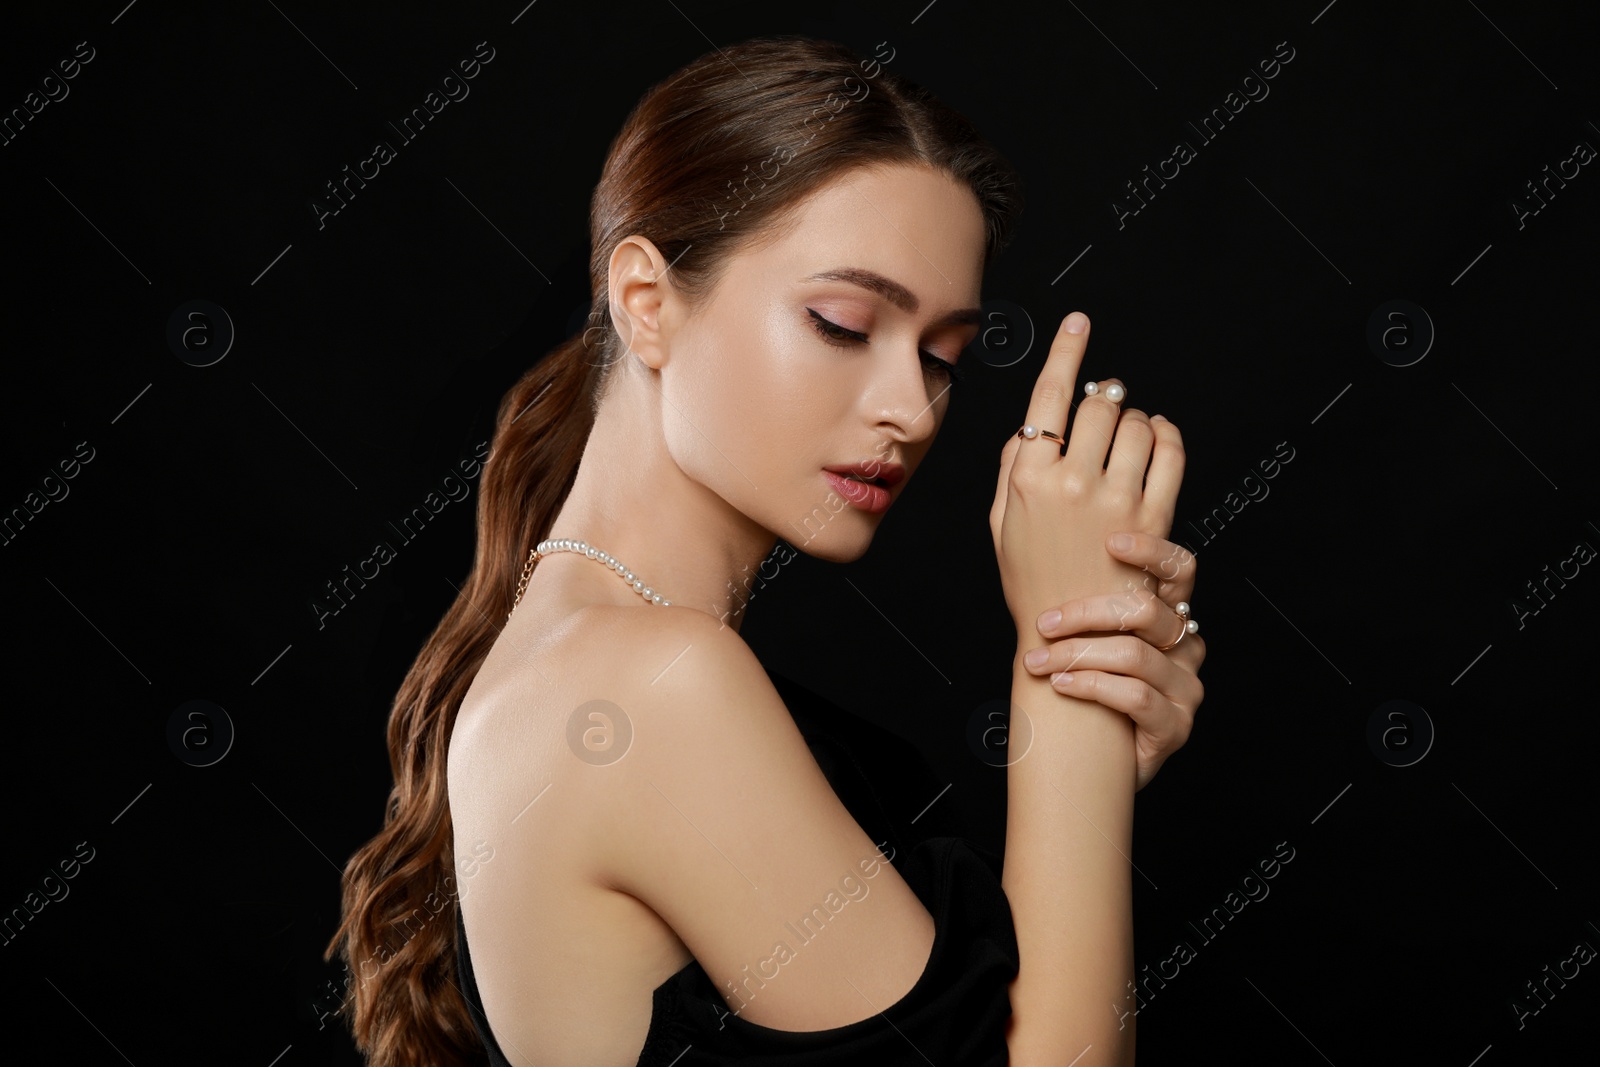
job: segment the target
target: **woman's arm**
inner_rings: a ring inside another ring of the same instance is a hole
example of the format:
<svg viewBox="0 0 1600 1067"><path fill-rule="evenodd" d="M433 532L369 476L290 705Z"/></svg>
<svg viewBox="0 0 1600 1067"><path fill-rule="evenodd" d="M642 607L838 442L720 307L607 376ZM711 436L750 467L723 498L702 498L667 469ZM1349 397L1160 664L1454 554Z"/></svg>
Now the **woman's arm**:
<svg viewBox="0 0 1600 1067"><path fill-rule="evenodd" d="M1133 722L1120 711L1055 691L1048 678L1030 673L1021 657L1038 645L1038 618L1047 607L1144 579L1142 570L1107 553L1105 539L1114 531L1169 532L1184 463L1181 442L1171 424L1120 406L1127 390L1116 378L1084 391L1091 394L1072 412L1070 403L1088 338L1088 318L1077 311L1064 319L1034 388L1023 429L1007 441L990 518L1002 584L1019 638L1013 666L1007 829L1002 885L1011 904L1020 964L1011 988L1012 1020L1008 1041L1015 1064L1117 1067L1133 1062L1134 1034L1119 1009L1133 974L1130 859L1133 797L1139 779Z"/></svg>
<svg viewBox="0 0 1600 1067"><path fill-rule="evenodd" d="M1033 644L1021 641L1013 661L1011 746L1028 745L1024 754L1008 767L1008 814L1002 885L1011 904L1021 964L1011 989L1013 1015L1007 1041L1016 1067L1117 1065L1133 1063L1134 1026L1118 1012L1133 972L1130 854L1136 767L1132 740L1133 722L1125 715L1089 701L1060 694L1046 677L1031 675L1020 658Z"/></svg>
<svg viewBox="0 0 1600 1067"><path fill-rule="evenodd" d="M1040 628L1043 646L1024 636L1013 662L1014 705L1034 710L1044 703L1043 688L1022 685L1022 672L1055 691L1055 673L1069 669L1075 678L1063 708L1043 710L1049 733L1042 743L1036 734L1026 755L1043 761L1010 774L1011 814L1030 813L1010 825L1014 836L1080 845L1036 814L1061 808L1059 789L1084 809L1074 792L1112 801L1113 813L1095 825L1127 853L1131 817L1123 823L1125 793L1115 757L1125 744L1104 713L1123 719L1133 739L1135 789L1142 788L1171 753L1185 743L1205 691L1196 674L1205 657L1205 642L1197 635L1172 645L1173 623L1185 624L1173 607L1192 597L1197 560L1192 553L1162 538L1134 530L1130 546L1107 549L1125 562L1143 567L1145 591L1069 600L1051 614L1061 620ZM1050 891L1051 872L1040 862L1007 869L1010 895L1020 894L1040 919L1028 928L1040 955L1052 946L1075 945L1087 969L1060 974L1032 972L1024 995L1044 1007L1044 1018L1065 1030L1087 1020L1080 1040L1088 1047L1107 1020L1094 1009L1118 970L1131 971L1131 960L1119 954L1118 935L1127 929L1122 917L1129 895L1126 879L1111 877L1117 872L1090 862L1091 881L1074 883L1077 893L1104 898L1087 902L1081 914L1106 914L1114 921L1087 937L1075 936L1072 915ZM1119 985L1109 1000L1118 1023L1116 1034L1100 1042L1102 1061L1114 1063L1119 1041L1127 1043L1123 1062L1132 1063L1134 999ZM1072 1054L1073 1035L1038 1036L1039 1042ZM1088 1004L1077 1015L1048 1011L1054 998L1062 1004ZM1046 651L1046 661L1025 666L1021 657L1030 646ZM1088 825L1086 812L1064 817L1081 831ZM1110 965L1097 971L1089 965L1097 954L1106 954ZM1036 1035L1028 1031L1018 1041L1031 1043ZM1026 712L1030 724L1041 717ZM1088 711L1091 700L1101 715Z"/></svg>

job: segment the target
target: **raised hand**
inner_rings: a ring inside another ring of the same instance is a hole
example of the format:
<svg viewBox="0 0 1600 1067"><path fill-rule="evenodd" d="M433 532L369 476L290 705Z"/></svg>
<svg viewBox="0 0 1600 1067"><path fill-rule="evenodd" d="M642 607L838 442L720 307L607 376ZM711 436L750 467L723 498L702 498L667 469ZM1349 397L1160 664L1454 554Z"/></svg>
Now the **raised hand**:
<svg viewBox="0 0 1600 1067"><path fill-rule="evenodd" d="M1136 789L1148 783L1168 756L1185 743L1204 692L1196 674L1206 652L1198 634L1189 634L1175 607L1193 594L1195 556L1168 540L1185 462L1181 436L1169 419L1151 419L1108 398L1110 378L1080 404L1064 448L1044 436L1012 438L1004 448L991 525L1005 593L1018 633L1019 648L1033 650L1034 662L1023 661L1030 673L1050 675L1057 691L1127 714L1135 725ZM1037 382L1029 410L1029 426L1062 434L1088 334L1070 332L1074 315L1064 321ZM1117 533L1132 538L1127 548L1116 547Z"/></svg>
<svg viewBox="0 0 1600 1067"><path fill-rule="evenodd" d="M1036 620L1044 611L1073 599L1118 590L1144 579L1144 570L1107 552L1107 537L1122 530L1162 538L1170 531L1184 465L1181 439L1170 422L1154 424L1138 409L1124 410L1102 390L1082 400L1067 436L1067 418L1088 336L1088 317L1076 312L1064 319L1034 387L1026 423L1041 433L1030 439L1014 436L1005 444L990 522L1004 594L1021 642L1037 643ZM1066 448L1045 436L1044 430L1062 436Z"/></svg>

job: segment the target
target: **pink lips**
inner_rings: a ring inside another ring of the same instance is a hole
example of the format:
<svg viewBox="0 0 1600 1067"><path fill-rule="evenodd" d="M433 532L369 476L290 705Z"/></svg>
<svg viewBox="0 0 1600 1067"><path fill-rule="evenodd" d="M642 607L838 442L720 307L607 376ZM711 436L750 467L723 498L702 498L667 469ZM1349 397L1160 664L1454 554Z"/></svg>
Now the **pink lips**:
<svg viewBox="0 0 1600 1067"><path fill-rule="evenodd" d="M852 506L869 513L880 514L887 510L892 500L889 491L882 487L861 481L857 481L829 470L823 470L824 475L836 491Z"/></svg>

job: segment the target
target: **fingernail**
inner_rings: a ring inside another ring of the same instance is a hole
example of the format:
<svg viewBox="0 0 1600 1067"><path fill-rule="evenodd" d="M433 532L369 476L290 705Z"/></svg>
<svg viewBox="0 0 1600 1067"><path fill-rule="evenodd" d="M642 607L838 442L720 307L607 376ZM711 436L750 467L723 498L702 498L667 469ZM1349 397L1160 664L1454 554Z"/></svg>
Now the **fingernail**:
<svg viewBox="0 0 1600 1067"><path fill-rule="evenodd" d="M1112 548L1121 551L1126 551L1131 549L1134 544L1134 539L1129 533L1117 533L1111 537L1110 542Z"/></svg>
<svg viewBox="0 0 1600 1067"><path fill-rule="evenodd" d="M1164 415L1158 413L1151 416L1151 421L1168 421Z"/></svg>
<svg viewBox="0 0 1600 1067"><path fill-rule="evenodd" d="M1088 323L1087 317L1080 312L1073 312L1066 317L1065 324L1065 331L1071 334L1080 334L1084 332Z"/></svg>
<svg viewBox="0 0 1600 1067"><path fill-rule="evenodd" d="M1049 653L1047 649L1042 648L1033 650L1027 653L1024 658L1025 664L1031 668L1036 668L1044 664L1049 659Z"/></svg>
<svg viewBox="0 0 1600 1067"><path fill-rule="evenodd" d="M1039 617L1038 624L1039 628L1042 632L1049 633L1061 622L1062 616L1061 610L1053 609L1046 612Z"/></svg>
<svg viewBox="0 0 1600 1067"><path fill-rule="evenodd" d="M1071 672L1060 672L1053 676L1051 680L1053 684L1060 685L1069 684L1073 681L1073 676Z"/></svg>

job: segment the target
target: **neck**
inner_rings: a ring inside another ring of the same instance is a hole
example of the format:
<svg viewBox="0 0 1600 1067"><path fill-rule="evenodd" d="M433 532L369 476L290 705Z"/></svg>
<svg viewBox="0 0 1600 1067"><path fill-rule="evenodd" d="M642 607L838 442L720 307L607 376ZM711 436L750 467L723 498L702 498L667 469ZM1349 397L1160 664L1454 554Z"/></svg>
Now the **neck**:
<svg viewBox="0 0 1600 1067"><path fill-rule="evenodd" d="M649 403L646 391L660 389L657 382L643 380L650 371L634 359L612 372L620 375L604 399L584 451L573 487L542 537L580 539L621 561L641 580L674 605L705 611L737 630L742 623L758 569L776 544L776 537L687 474L668 451L661 418L662 403ZM540 560L529 583L566 586L577 599L630 604L658 611L594 561L563 551Z"/></svg>

